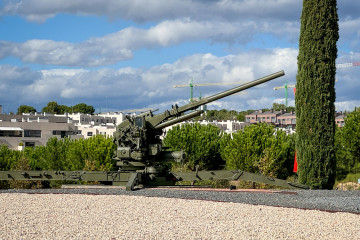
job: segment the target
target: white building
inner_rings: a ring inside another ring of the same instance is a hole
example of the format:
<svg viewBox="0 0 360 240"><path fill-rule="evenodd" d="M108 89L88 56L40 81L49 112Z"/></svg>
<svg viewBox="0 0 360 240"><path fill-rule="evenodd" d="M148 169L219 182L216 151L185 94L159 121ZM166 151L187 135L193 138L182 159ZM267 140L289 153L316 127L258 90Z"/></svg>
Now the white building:
<svg viewBox="0 0 360 240"><path fill-rule="evenodd" d="M242 130L246 127L244 126L251 125L248 123L233 120L221 121L214 121L212 122L204 120L199 122L201 125L206 125L210 124L218 127L222 130L228 133L232 133L237 131ZM182 126L181 125L194 123L196 122L190 121L185 121L187 122L182 122L165 128L164 131L166 132L173 128L174 126L178 125Z"/></svg>

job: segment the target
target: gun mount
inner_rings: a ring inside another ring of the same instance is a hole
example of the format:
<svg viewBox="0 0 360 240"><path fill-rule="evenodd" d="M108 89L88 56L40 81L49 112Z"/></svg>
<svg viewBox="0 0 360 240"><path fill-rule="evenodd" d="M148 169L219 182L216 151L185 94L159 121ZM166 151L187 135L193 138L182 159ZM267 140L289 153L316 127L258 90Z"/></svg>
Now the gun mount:
<svg viewBox="0 0 360 240"><path fill-rule="evenodd" d="M290 188L296 188L309 189L306 186L264 176L237 170L198 171L191 173L170 172L169 169L163 168L163 162L170 161L176 161L180 162L185 160L186 154L182 151L166 151L162 146L160 137L163 133L164 128L200 115L203 111L195 110L200 106L234 94L284 75L283 70L228 90L179 107L177 105L173 105L171 110L167 110L162 113L155 115L152 110L136 116L126 116L126 120L117 126L113 141L117 146L115 153L116 164L120 169L117 171L106 171L102 172L98 171L0 171L0 180L46 180L97 181L109 184L118 185L126 185L126 190L132 190L135 186L140 184L153 185L174 185L176 181L185 180L190 181L208 179L212 180L219 179L237 180L242 179L250 181L259 182Z"/></svg>

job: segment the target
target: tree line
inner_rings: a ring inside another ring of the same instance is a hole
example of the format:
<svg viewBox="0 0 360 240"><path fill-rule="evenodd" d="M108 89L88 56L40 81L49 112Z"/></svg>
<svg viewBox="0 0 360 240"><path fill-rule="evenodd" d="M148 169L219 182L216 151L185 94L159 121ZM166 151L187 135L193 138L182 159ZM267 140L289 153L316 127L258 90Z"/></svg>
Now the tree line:
<svg viewBox="0 0 360 240"><path fill-rule="evenodd" d="M86 104L84 103L80 103L73 106L60 105L55 101L50 101L46 106L42 108L41 112L45 112L54 114L75 113L93 114L95 111L94 107ZM28 113L37 112L37 111L34 107L27 105L20 105L17 110L17 114L20 115L23 113Z"/></svg>

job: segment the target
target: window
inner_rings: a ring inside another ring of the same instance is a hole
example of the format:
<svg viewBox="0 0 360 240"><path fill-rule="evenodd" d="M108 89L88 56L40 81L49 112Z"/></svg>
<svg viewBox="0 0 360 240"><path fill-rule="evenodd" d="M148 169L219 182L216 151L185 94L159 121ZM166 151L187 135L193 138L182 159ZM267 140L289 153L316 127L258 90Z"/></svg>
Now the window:
<svg viewBox="0 0 360 240"><path fill-rule="evenodd" d="M34 148L35 146L35 142L25 142L25 147L30 147Z"/></svg>
<svg viewBox="0 0 360 240"><path fill-rule="evenodd" d="M24 137L39 137L40 139L41 135L41 130L24 130Z"/></svg>
<svg viewBox="0 0 360 240"><path fill-rule="evenodd" d="M22 131L16 131L18 130L12 131L13 130L9 131L5 130L0 130L0 137L22 137Z"/></svg>
<svg viewBox="0 0 360 240"><path fill-rule="evenodd" d="M93 136L93 132L87 132L87 136L91 136L89 137Z"/></svg>
<svg viewBox="0 0 360 240"><path fill-rule="evenodd" d="M71 132L64 131L58 130L54 130L53 133L53 135L57 135L61 137L62 138L67 137L65 136L71 135Z"/></svg>

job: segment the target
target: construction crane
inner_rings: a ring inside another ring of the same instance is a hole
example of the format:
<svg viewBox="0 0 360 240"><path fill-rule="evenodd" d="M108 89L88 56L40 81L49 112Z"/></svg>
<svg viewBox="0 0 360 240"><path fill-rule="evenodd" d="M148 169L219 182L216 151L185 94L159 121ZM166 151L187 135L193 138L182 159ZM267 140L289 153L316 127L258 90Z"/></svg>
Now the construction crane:
<svg viewBox="0 0 360 240"><path fill-rule="evenodd" d="M295 88L295 85L289 85L288 86L287 81L286 79L285 84L284 86L274 87L274 90L278 90L284 88L285 88L285 106L288 107L288 88Z"/></svg>
<svg viewBox="0 0 360 240"><path fill-rule="evenodd" d="M217 83L201 83L195 84L193 83L193 79L191 79L189 84L187 84L173 85L174 88L189 87L190 87L190 102L194 101L193 100L193 87L196 86L212 86L227 85L231 85L242 84L246 82L244 81L227 82Z"/></svg>
<svg viewBox="0 0 360 240"><path fill-rule="evenodd" d="M288 88L294 88L294 94L295 92L295 85L288 85L286 79L284 86L274 87L274 90L285 89L285 104L287 108L288 102ZM336 68L344 68L351 67L360 66L360 62L350 62L352 63L348 63L336 64ZM336 81L338 81L337 79Z"/></svg>

